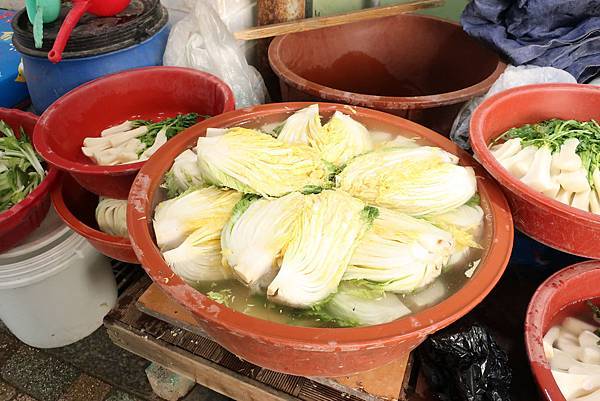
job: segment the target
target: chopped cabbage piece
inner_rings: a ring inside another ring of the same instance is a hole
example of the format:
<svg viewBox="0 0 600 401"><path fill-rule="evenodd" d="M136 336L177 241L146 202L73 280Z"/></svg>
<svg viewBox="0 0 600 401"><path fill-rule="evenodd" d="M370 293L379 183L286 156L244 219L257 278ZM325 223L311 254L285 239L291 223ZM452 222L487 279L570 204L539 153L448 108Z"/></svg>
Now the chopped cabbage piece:
<svg viewBox="0 0 600 401"><path fill-rule="evenodd" d="M317 151L306 145L285 143L266 134L253 130L242 128L232 128L224 135L210 138L199 137L197 149L199 166L204 180L215 185L228 187L246 193L252 193L264 196L282 196L288 193L302 190L306 187L323 187L328 186L328 172Z"/></svg>
<svg viewBox="0 0 600 401"><path fill-rule="evenodd" d="M357 325L373 325L387 323L411 313L411 310L403 304L396 294L383 293L375 297L364 297L360 293L353 290L351 285L344 283L340 285L338 291L325 306L325 311L332 316L347 322L353 322Z"/></svg>
<svg viewBox="0 0 600 401"><path fill-rule="evenodd" d="M232 209L242 196L238 191L224 190L214 187L207 187L201 189L189 191L175 198L159 203L155 209L155 214L153 224L158 246L163 251L169 250L178 246L193 232L202 226L209 225L215 227L220 231L231 214Z"/></svg>
<svg viewBox="0 0 600 401"><path fill-rule="evenodd" d="M175 273L191 284L204 281L218 281L232 278L231 271L221 263L221 255L220 236L221 230L226 221L229 216L221 215L210 224L203 225L195 231L179 246L164 253L163 256L168 265L172 268Z"/></svg>
<svg viewBox="0 0 600 401"><path fill-rule="evenodd" d="M393 209L414 216L444 213L464 204L475 195L477 186L474 171L469 167L457 166L457 157L436 147L421 147L417 148L383 148L357 157L348 163L347 167L337 176L337 183L341 189L369 203Z"/></svg>
<svg viewBox="0 0 600 401"><path fill-rule="evenodd" d="M377 214L377 209L365 206L362 202L341 191L327 190L315 195L307 195L301 211L299 226L285 252L280 270L275 278L268 287L267 295L274 302L300 308L307 308L325 300L336 290L348 265L349 260L359 240Z"/></svg>
<svg viewBox="0 0 600 401"><path fill-rule="evenodd" d="M429 284L441 274L442 268L453 251L454 247L454 242L451 234L424 220L417 219L392 210L380 208L379 213L372 226L360 242L350 260L350 265L344 275L343 280L354 280L367 287L378 288L382 290L403 293L412 292Z"/></svg>
<svg viewBox="0 0 600 401"><path fill-rule="evenodd" d="M318 103L297 111L291 116L287 118L281 129L277 138L281 141L288 143L296 143L308 145L312 139L319 135L322 129L319 112Z"/></svg>
<svg viewBox="0 0 600 401"><path fill-rule="evenodd" d="M277 199L257 198L250 198L246 196L236 205L233 215L223 229L221 240L224 258L228 265L232 267L239 279L246 285L252 287L263 284L260 281L272 279L277 271L284 250L297 232L300 214L304 204L304 196L296 191Z"/></svg>
<svg viewBox="0 0 600 401"><path fill-rule="evenodd" d="M472 255L472 251L481 247L477 241L482 236L484 224L483 226L484 213L482 208L478 205L470 205L466 204L443 214L425 216L426 219L442 229L452 234L455 244L455 249L447 263L448 268L464 265L468 262Z"/></svg>
<svg viewBox="0 0 600 401"><path fill-rule="evenodd" d="M345 165L351 158L370 151L373 149L373 144L370 134L366 127L346 114L336 111L332 117L318 134L312 137L311 144L321 153L321 157L326 161L336 165Z"/></svg>
<svg viewBox="0 0 600 401"><path fill-rule="evenodd" d="M163 186L167 191L169 197L174 197L186 191L191 188L198 188L204 185L197 162L197 156L195 152L189 149L182 153L175 159L171 169L167 172Z"/></svg>

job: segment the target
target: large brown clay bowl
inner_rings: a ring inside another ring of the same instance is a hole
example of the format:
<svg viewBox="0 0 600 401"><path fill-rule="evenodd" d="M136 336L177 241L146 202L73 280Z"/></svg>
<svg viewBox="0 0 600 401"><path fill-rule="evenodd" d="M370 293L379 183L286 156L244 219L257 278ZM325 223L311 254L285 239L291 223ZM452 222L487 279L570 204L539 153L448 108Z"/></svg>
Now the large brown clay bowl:
<svg viewBox="0 0 600 401"><path fill-rule="evenodd" d="M513 237L513 227L508 205L499 187L471 157L439 134L405 119L369 109L333 104L320 104L321 114L327 119L337 110L347 113L370 128L394 133L421 137L425 143L440 147L459 156L463 165L474 166L478 179L478 188L486 218L482 259L475 273L461 289L439 304L407 317L382 325L352 328L306 328L275 323L249 316L212 301L179 278L164 261L156 244L151 223L155 205L165 197L160 185L174 158L185 150L194 147L199 136L204 136L208 127L254 126L283 120L297 109L307 107L310 103L283 103L263 105L226 113L196 125L174 138L148 161L134 181L129 197L128 226L133 247L140 261L150 276L168 295L193 312L199 325L216 341L239 357L266 368L297 375L312 376L339 376L372 369L385 364L414 349L430 334L450 324L471 310L488 294L503 273L511 252Z"/></svg>

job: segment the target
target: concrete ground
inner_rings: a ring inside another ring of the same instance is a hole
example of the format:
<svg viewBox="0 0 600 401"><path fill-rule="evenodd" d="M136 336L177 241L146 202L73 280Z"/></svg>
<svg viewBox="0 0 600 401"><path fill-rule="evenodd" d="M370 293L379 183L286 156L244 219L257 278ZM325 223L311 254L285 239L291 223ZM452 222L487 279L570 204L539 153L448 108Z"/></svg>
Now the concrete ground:
<svg viewBox="0 0 600 401"><path fill-rule="evenodd" d="M23 344L8 332L4 326L0 325L0 401L156 401L160 400L152 391L145 374L145 370L149 362L115 346L108 337L104 328L99 329L88 337L70 346L49 350L38 350ZM182 401L226 401L230 399L203 387L197 385Z"/></svg>
<svg viewBox="0 0 600 401"><path fill-rule="evenodd" d="M74 344L59 348L44 350L32 348L16 339L0 321L0 401L157 401L161 400L153 392L147 379L145 371L150 362L114 345L102 327L86 338ZM122 264L115 261L113 268L118 285L119 294L144 274L139 266ZM182 401L228 401L231 399L197 385Z"/></svg>

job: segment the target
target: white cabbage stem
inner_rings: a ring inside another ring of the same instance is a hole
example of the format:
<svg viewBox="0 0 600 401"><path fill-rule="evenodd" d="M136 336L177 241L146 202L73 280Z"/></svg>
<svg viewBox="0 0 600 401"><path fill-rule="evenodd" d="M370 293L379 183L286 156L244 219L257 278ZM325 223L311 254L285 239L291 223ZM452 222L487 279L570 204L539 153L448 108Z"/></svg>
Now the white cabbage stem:
<svg viewBox="0 0 600 401"><path fill-rule="evenodd" d="M511 157L509 157L500 161L504 168L508 170L510 174L520 179L522 177L526 174L530 167L533 162L534 156L537 151L537 147L533 146L527 146Z"/></svg>
<svg viewBox="0 0 600 401"><path fill-rule="evenodd" d="M522 149L521 142L521 138L512 138L502 144L497 145L491 149L491 153L494 155L497 160L502 160L513 156L517 154Z"/></svg>
<svg viewBox="0 0 600 401"><path fill-rule="evenodd" d="M578 154L577 156L576 150L579 144L579 140L575 138L568 138L563 144L560 149L558 156L555 161L555 167L563 171L576 171L582 167L582 161Z"/></svg>
<svg viewBox="0 0 600 401"><path fill-rule="evenodd" d="M557 180L564 189L569 192L580 192L589 191L590 188L587 171L583 168L577 169L579 170L569 172L563 171L557 176Z"/></svg>
<svg viewBox="0 0 600 401"><path fill-rule="evenodd" d="M550 168L552 160L552 155L549 147L543 146L536 151L531 165L528 172L521 179L521 181L533 189L539 192L542 192L550 190L554 188L554 183L550 174Z"/></svg>
<svg viewBox="0 0 600 401"><path fill-rule="evenodd" d="M109 136L112 135L123 132L133 129L134 122L128 120L118 125L105 129L101 132L101 137Z"/></svg>

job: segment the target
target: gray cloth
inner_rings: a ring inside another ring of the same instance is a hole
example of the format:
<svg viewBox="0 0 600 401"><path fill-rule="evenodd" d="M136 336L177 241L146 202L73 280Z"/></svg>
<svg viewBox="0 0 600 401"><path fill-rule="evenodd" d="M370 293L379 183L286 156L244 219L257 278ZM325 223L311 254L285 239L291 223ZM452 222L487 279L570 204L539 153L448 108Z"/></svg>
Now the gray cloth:
<svg viewBox="0 0 600 401"><path fill-rule="evenodd" d="M531 64L541 66L550 66L568 71L580 82L586 82L600 74L600 0L472 0L465 9L461 18L462 27L468 34L481 40L492 46L505 56L513 65Z"/></svg>

